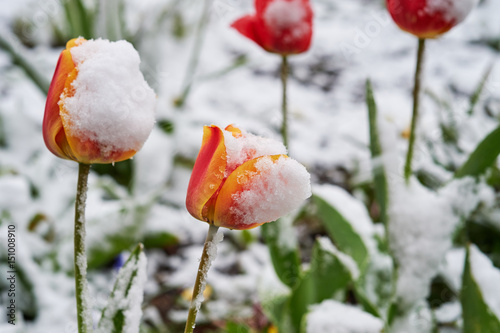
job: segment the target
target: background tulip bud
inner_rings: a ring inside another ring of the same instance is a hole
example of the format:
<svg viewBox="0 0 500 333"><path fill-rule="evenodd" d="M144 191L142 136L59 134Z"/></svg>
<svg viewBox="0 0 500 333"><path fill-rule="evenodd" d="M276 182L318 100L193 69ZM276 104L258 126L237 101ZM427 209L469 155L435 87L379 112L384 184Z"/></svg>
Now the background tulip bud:
<svg viewBox="0 0 500 333"><path fill-rule="evenodd" d="M59 157L87 164L118 162L132 157L142 146L154 126L155 93L148 85L139 69L140 60L137 52L130 43L124 41L112 42L105 40L87 40L79 38L69 41L60 56L51 84L47 98L43 126L44 141L49 150Z"/></svg>
<svg viewBox="0 0 500 333"><path fill-rule="evenodd" d="M420 38L435 38L446 32L465 19L474 6L477 4L478 0L387 0L387 6L388 10L396 24L403 30L408 32Z"/></svg>
<svg viewBox="0 0 500 333"><path fill-rule="evenodd" d="M312 21L313 13L310 4L308 0L255 0L256 13L253 15L248 15L241 18L234 22L232 26L245 36L258 44L265 50L269 52L285 55L302 53L309 49L313 30L312 25Z"/></svg>
<svg viewBox="0 0 500 333"><path fill-rule="evenodd" d="M267 222L273 221L297 208L301 203L311 195L310 180L310 175L301 164L285 155L286 151L285 147L279 142L245 133L230 124L224 131L215 126L205 126L202 146L198 155L188 187L186 205L189 212L196 218L219 227L242 230L252 228Z"/></svg>

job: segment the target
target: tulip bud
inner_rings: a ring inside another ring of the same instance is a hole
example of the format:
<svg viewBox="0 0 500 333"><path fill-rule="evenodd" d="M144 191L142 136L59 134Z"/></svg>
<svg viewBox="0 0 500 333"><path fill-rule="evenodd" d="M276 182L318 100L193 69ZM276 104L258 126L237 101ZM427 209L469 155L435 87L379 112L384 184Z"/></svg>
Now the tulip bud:
<svg viewBox="0 0 500 333"><path fill-rule="evenodd" d="M285 155L287 149L279 142L248 134L231 125L224 130L216 126L205 126L202 145L194 166L187 193L186 205L188 210L193 217L219 227L241 230L253 228L267 222L273 221L297 208L301 203L311 195L310 180L310 175L301 164Z"/></svg>
<svg viewBox="0 0 500 333"><path fill-rule="evenodd" d="M132 157L142 146L154 126L155 93L148 85L139 69L140 60L137 52L130 43L125 41L111 42L102 39L88 40L77 38L69 41L59 58L47 97L43 126L44 141L48 149L58 157L87 164L118 162Z"/></svg>
<svg viewBox="0 0 500 333"><path fill-rule="evenodd" d="M303 53L309 49L312 35L312 23L313 13L310 5L309 0L255 0L256 13L253 15L248 15L241 18L236 21L231 25L242 34L255 42L268 52L284 55Z"/></svg>
<svg viewBox="0 0 500 333"><path fill-rule="evenodd" d="M448 31L456 25L463 21L475 5L477 4L478 0L387 0L387 6L388 10L396 24L403 30L412 34L420 38L435 38Z"/></svg>

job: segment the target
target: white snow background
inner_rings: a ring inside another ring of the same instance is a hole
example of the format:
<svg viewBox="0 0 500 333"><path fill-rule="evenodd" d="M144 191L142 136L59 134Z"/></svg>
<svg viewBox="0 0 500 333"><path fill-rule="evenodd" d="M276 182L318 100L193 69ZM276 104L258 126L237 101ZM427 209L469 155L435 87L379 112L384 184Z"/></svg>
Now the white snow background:
<svg viewBox="0 0 500 333"><path fill-rule="evenodd" d="M146 207L150 209L137 233L143 236L167 231L178 238L180 247L173 256L161 250L147 250L148 264L144 303L152 304L154 297L170 290L189 288L194 281L207 225L192 218L183 206L190 171L177 160L195 158L201 143L203 125L215 124L222 127L234 123L249 132L279 140L280 110L279 57L264 51L229 27L236 18L253 11L252 1L234 0L215 0L202 49L198 71L185 108L178 111L172 101L179 96L193 45L193 32L202 7L192 0L177 4L188 28L188 37L179 40L173 37L171 21L159 21L164 10L177 1L138 1L126 0L126 24L131 31L142 30L136 46L141 56L143 72L157 96L156 119L172 121L175 129L171 136L156 128L134 160L134 185L131 194L107 176L90 175L87 208L87 248L101 244L104 236L135 224L137 207ZM391 176L396 181L402 179L402 163L408 141L400 135L409 127L411 112L411 94L417 39L399 30L390 18L381 1L355 0L347 1L313 0L314 31L311 49L305 54L290 57L291 72L289 84L290 138L290 155L306 166L314 183L331 183L351 188L371 180L367 109L364 100L364 85L367 78L372 79L385 141L390 140L395 164ZM4 295L0 298L0 332L74 332L76 328L73 278L66 273L72 266L73 205L77 174L77 163L59 160L47 150L41 137L45 97L20 68L12 65L9 55L0 48L0 138L5 138L7 145L0 147L0 217L7 222L0 225L0 255L5 252L7 223L15 223L17 232L17 256L32 284L39 313L34 321L20 319L14 328L6 323ZM496 126L500 113L500 54L476 40L500 37L500 0L484 0L463 23L439 39L428 41L423 86L450 104L460 135L460 152L451 152L438 146L442 140L439 127L444 112L429 96L423 99L414 164L415 170L423 170L442 182L450 180L453 174L438 166L435 160L460 166L481 139ZM434 193L415 187L414 192L423 196L406 209L401 203L393 213L401 217L426 209L429 203L441 210L424 215L446 220L436 235L423 241L426 253L405 268L410 275L420 268L427 270L420 281L414 275L399 283L397 293L417 302L425 298L427 290L413 290L413 283L427 283L439 270L455 287L460 288L464 252L453 252L451 239L443 236L481 203L483 219L500 230L500 210L495 209L496 194L481 182L478 186L466 178ZM253 316L259 282L267 276L278 283L272 272L268 250L264 244L255 241L241 250L241 232L224 230L225 239L218 247L218 255L207 278L214 293L198 320L214 321L232 317L244 318ZM0 1L0 32L7 37L15 20L20 17L33 23L37 44L23 54L47 79L51 78L61 48L51 48L49 19L61 13L50 11L52 1ZM365 322L342 332L376 332L381 326L378 320L346 305L325 301L307 317L317 319L314 332L328 332L320 328L340 321L343 317L327 318L330 309ZM117 273L112 268L89 271L89 286L95 309L94 320L98 319ZM470 119L464 117L470 97L490 63L495 64L477 109L489 106L493 113L493 118L478 110ZM402 237L397 247L438 226L428 221L427 225L413 226L405 237L406 229L394 228L391 237ZM241 54L247 55L248 63L223 75L207 77L227 67ZM475 248L472 255L483 261L474 266L475 271L485 270L479 283L489 277L491 269ZM169 320L183 323L188 312L181 307L169 313ZM153 305L145 309L144 319L157 323L162 320ZM484 283L485 293L498 294L499 284ZM44 221L28 232L28 224L39 213ZM428 259L435 247L443 258ZM352 193L361 203L364 198L360 191ZM450 317L449 312L441 309L441 317ZM57 236L51 241L46 241L50 232ZM0 263L2 281L6 265ZM410 248L399 259L417 250ZM402 327L412 326L411 317ZM234 266L239 274L228 274ZM249 232L258 237L257 229Z"/></svg>

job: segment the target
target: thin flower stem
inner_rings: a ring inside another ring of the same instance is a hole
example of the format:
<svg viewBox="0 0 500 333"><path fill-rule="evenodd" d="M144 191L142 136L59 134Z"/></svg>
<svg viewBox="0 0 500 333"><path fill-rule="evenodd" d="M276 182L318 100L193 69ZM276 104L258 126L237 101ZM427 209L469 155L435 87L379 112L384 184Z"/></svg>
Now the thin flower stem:
<svg viewBox="0 0 500 333"><path fill-rule="evenodd" d="M184 105L187 99L191 89L197 69L206 32L206 27L209 21L210 15L210 11L213 0L205 0L203 9L197 28L196 28L194 45L193 49L191 53L187 69L184 78L182 86L182 91L181 95L175 102L175 106L178 108L182 108Z"/></svg>
<svg viewBox="0 0 500 333"><path fill-rule="evenodd" d="M288 63L288 59L286 55L283 55L282 58L281 72L282 90L282 123L281 132L284 146L288 148L288 121L287 98L287 82L289 69Z"/></svg>
<svg viewBox="0 0 500 333"><path fill-rule="evenodd" d="M87 267L87 263L85 251L85 209L87 193L87 185L90 166L91 165L80 163L79 168L75 208L74 244L74 259L75 279L76 301L77 309L78 331L80 333L92 332L92 323L89 315L88 292L86 276Z"/></svg>
<svg viewBox="0 0 500 333"><path fill-rule="evenodd" d="M410 132L409 145L404 170L404 174L405 180L407 184L412 173L412 165L411 165L413 156L415 139L416 135L416 124L418 120L419 110L419 102L421 86L422 66L423 68L425 45L425 39L421 38L418 41L417 61L414 80L413 99L413 112L412 116Z"/></svg>
<svg viewBox="0 0 500 333"><path fill-rule="evenodd" d="M198 270L196 278L188 316L186 324L184 333L192 333L194 330L196 318L198 312L201 304L201 298L205 288L206 284L206 280L208 271L211 265L213 258L210 257L210 253L213 246L216 246L213 241L219 227L210 224Z"/></svg>

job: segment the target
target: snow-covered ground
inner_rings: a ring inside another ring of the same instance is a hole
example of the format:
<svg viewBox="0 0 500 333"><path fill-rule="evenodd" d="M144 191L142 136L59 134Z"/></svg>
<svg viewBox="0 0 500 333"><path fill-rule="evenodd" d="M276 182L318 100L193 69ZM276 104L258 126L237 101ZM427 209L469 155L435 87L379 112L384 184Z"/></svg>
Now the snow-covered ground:
<svg viewBox="0 0 500 333"><path fill-rule="evenodd" d="M280 57L266 52L228 26L236 19L253 10L251 0L214 0L200 53L199 66L185 106L177 109L172 102L182 93L183 81L194 44L194 30L203 7L196 1L125 1L127 27L136 34L135 45L141 55L143 73L157 95L157 122L170 121L175 129L169 134L156 127L141 151L133 158L133 185L129 191L110 177L91 172L87 208L87 245L90 255L100 256L113 246L112 234L123 234L120 244L132 244L159 234L169 234L177 239L167 250L147 249L148 273L144 299L145 319L160 328L162 321L183 323L187 314L187 301L173 297L193 285L207 226L191 217L183 205L192 164L200 147L204 124L223 126L234 123L249 132L279 140L281 86L279 80ZM396 27L381 1L357 0L346 1L312 0L315 15L312 47L307 53L290 57L289 105L290 113L290 155L306 166L316 184L331 183L348 189L360 204L365 200L361 186L372 181L367 110L364 98L365 80L370 77L379 111L382 135L393 151L392 181L401 180L407 141L404 135L410 125L413 81L417 39ZM54 157L43 144L42 130L45 96L19 67L13 66L9 54L0 48L0 258L6 254L7 225L15 224L18 268L27 280L19 284L18 305L27 312L13 327L6 322L6 295L0 295L0 332L75 332L76 325L72 269L73 207L78 165ZM464 22L439 39L427 41L422 110L418 129L414 168L441 186L453 180L452 169L460 166L485 135L497 126L500 115L500 53L477 41L500 37L500 0L483 0ZM398 217L433 209L424 216L428 223L416 226L417 217L391 229L398 261L421 256L423 261L406 265L396 294L415 288L405 301L417 303L426 297L428 283L439 270L453 288L460 288L464 253L453 252L450 231L460 223L460 218L481 207L479 219L499 231L500 221L495 192L483 182L478 185L467 179L433 192L416 183L413 190L420 199L412 201L410 209L404 209L404 193L394 188L399 206L391 212ZM244 233L227 229L207 281L213 291L199 316L200 322L259 317L257 289L267 279L275 279L267 247L257 240L261 232L257 229ZM8 39L19 16L32 23L36 46L20 49L24 57L49 81L62 48L50 47L50 20L62 15L51 1L0 1L0 34ZM344 332L377 332L382 325L378 319L332 300L315 306L308 318L318 320L310 332L334 332L323 329L347 318L331 318L323 324L319 320L332 310L365 323ZM104 258L99 268L88 273L96 320L113 284L116 273ZM473 268L486 288L498 289L498 284L482 281L498 274L474 247L470 259L479 261ZM490 64L494 66L473 116L466 117L470 97ZM174 15L164 15L167 8L176 8L188 30L185 38L179 39L172 36ZM441 125L453 123L458 134L457 150L443 144ZM241 54L246 56L246 64L223 73ZM444 323L457 308L449 305L449 311L440 307ZM0 262L3 292L7 266ZM441 228L433 237L425 238L429 228ZM498 300L486 299L498 312ZM433 225L429 219L443 219L441 225ZM405 252L405 242L417 242ZM418 269L428 270L421 277ZM441 104L431 98L438 95ZM444 257L428 259L434 254Z"/></svg>

